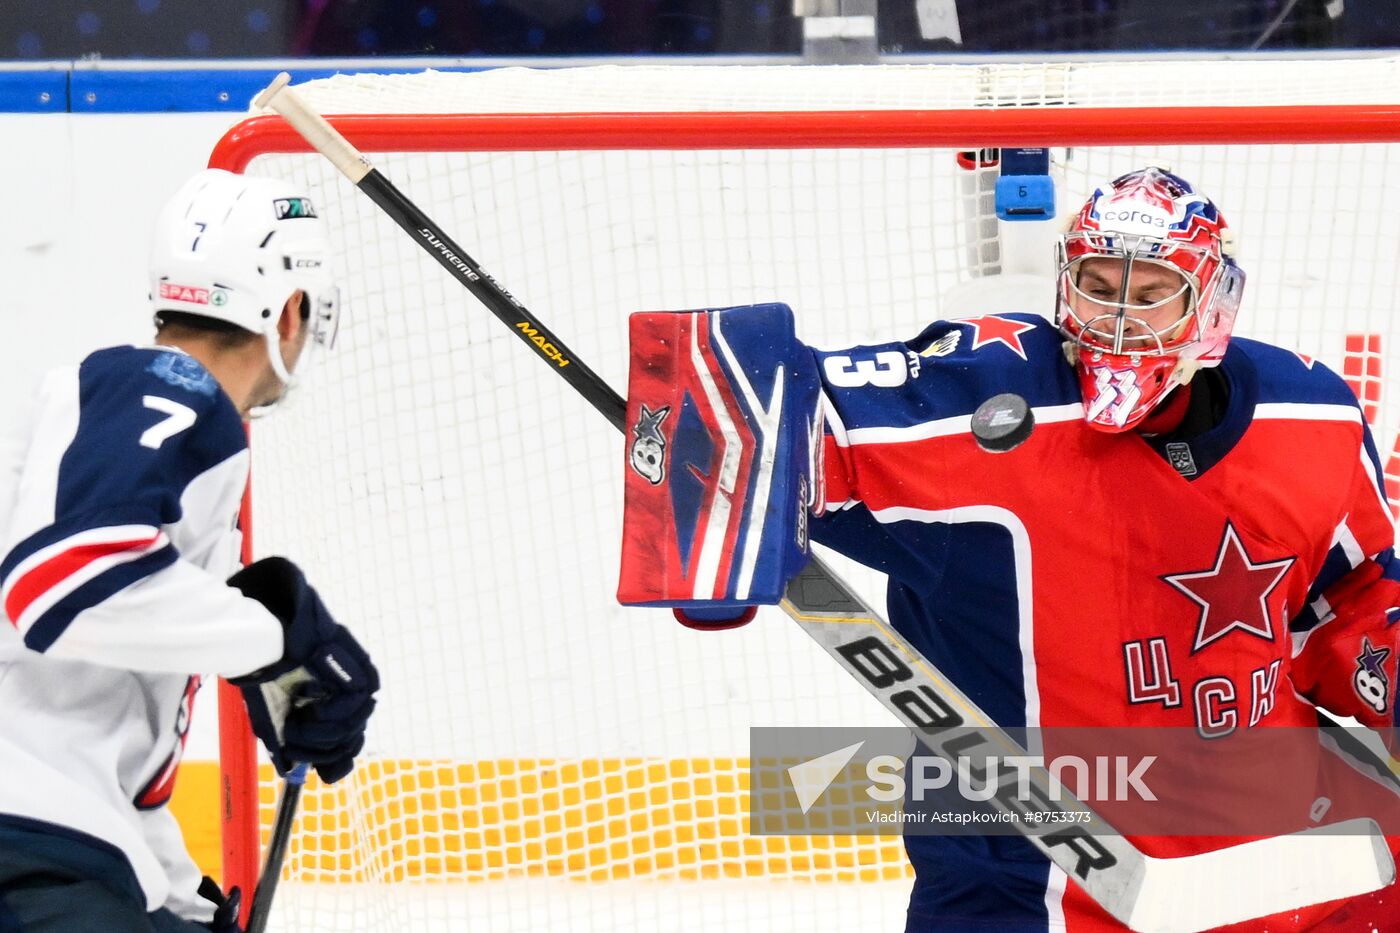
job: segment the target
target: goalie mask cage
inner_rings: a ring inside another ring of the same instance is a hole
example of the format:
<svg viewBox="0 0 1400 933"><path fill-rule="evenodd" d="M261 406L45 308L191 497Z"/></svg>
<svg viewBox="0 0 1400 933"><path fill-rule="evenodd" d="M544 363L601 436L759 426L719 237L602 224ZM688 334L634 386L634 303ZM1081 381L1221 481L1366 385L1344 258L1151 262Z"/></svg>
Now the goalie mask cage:
<svg viewBox="0 0 1400 933"><path fill-rule="evenodd" d="M615 602L624 444L599 416L276 116L253 116L224 137L210 164L302 180L337 239L345 312L339 343L275 416L255 428L253 498L258 554L285 553L303 563L330 606L368 645L383 674L382 700L355 774L332 789L308 782L271 930L901 929L911 876L899 838L747 834L747 730L750 725L893 725L886 711L774 610L739 631L705 635L681 628L665 612L621 609ZM1097 184L1149 162L1169 166L1217 201L1239 238L1238 255L1249 279L1236 333L1292 346L1345 374L1364 403L1395 493L1400 327L1400 61L1394 60L1172 61L852 67L617 67L342 77L300 86L305 96L415 202L619 391L625 391L627 314L783 300L794 308L803 339L826 346L911 337L936 317L1053 308L1052 223L1000 224L991 213L997 167L956 152L1017 144L1051 146L1061 215L1071 214ZM259 784L246 731L225 725L225 879L250 887L276 791L265 763ZM863 575L857 584L878 601L879 581Z"/></svg>

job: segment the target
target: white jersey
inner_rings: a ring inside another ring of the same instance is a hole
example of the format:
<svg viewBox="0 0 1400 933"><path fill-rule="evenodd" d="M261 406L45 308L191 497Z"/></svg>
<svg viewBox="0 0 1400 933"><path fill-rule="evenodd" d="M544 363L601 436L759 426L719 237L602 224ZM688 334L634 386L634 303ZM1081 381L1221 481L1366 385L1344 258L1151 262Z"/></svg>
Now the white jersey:
<svg viewBox="0 0 1400 933"><path fill-rule="evenodd" d="M91 354L79 366L56 370L44 379L28 418L8 447L9 462L0 462L0 597L7 622L0 629L0 822L87 835L122 850L146 895L148 911L166 907L189 919L209 919L213 908L195 894L200 877L166 804L173 788L194 698L204 674L245 675L281 657L281 625L266 609L225 584L237 565L241 535L236 521L249 467L246 439L237 409L208 372L190 356L169 348L116 347Z"/></svg>

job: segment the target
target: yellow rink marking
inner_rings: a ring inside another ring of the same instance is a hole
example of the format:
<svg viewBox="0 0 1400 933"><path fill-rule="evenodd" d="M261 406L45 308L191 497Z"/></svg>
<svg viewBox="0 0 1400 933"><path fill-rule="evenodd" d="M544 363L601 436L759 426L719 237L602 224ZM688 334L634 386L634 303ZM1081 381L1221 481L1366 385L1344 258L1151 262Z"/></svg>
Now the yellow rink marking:
<svg viewBox="0 0 1400 933"><path fill-rule="evenodd" d="M360 764L355 777L331 788L309 779L287 862L287 877L324 882L482 881L546 877L599 881L645 878L656 880L771 879L847 882L886 881L913 878L899 837L863 835L750 835L748 758L609 758L575 760L507 759L470 762L374 760ZM206 873L219 878L218 765L212 762L188 762L182 767L172 806L194 857ZM273 817L276 789L270 766L263 765L260 799L264 844ZM814 809L805 825L823 829L850 828L839 812L831 823ZM838 804L849 802L840 780L828 794ZM784 807L794 799L790 788L765 789L765 794L785 795Z"/></svg>

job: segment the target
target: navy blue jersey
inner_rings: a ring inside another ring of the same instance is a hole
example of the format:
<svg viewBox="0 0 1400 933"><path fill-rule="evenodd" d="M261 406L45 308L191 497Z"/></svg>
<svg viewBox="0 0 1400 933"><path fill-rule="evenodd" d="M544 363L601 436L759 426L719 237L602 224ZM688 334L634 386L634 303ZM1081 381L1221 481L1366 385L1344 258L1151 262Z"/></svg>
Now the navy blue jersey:
<svg viewBox="0 0 1400 933"><path fill-rule="evenodd" d="M0 707L12 713L0 719L0 820L38 821L96 837L127 854L153 910L164 905L192 917L207 912L208 904L195 896L199 876L184 849L177 824L164 808L174 784L194 697L203 674L245 674L281 656L281 626L262 606L225 585L241 550L237 519L249 464L241 416L215 380L195 359L175 349L119 347L95 352L79 364L47 375L13 444L13 463L0 464L0 595L8 624L0 626Z"/></svg>

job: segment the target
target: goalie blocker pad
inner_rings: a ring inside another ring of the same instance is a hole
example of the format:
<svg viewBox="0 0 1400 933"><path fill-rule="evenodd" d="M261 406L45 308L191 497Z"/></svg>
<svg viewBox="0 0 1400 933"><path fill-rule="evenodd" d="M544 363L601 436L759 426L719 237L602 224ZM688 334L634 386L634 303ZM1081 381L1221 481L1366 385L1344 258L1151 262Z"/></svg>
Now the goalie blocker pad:
<svg viewBox="0 0 1400 933"><path fill-rule="evenodd" d="M636 313L631 316L624 520L619 600L623 604L708 609L778 603L788 582L809 560L807 520L810 504L819 501L821 430L819 380L813 355L796 339L793 314L787 305L775 303L705 311Z"/></svg>

